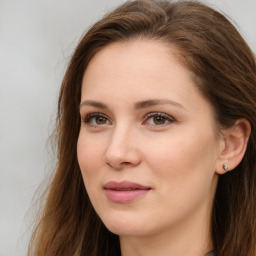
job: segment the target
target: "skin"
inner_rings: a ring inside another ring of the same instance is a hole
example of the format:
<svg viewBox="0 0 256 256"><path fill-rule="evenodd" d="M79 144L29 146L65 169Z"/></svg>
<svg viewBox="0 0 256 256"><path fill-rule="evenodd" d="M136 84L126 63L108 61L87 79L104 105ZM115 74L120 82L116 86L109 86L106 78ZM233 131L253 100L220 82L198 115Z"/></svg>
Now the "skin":
<svg viewBox="0 0 256 256"><path fill-rule="evenodd" d="M218 179L216 172L220 165L220 152L223 147L223 140L217 135L212 106L198 91L190 73L178 61L175 54L175 50L155 41L135 40L127 43L115 43L107 46L98 52L90 62L85 72L82 84L81 103L80 110L82 122L77 147L78 159L87 192L96 211L108 229L120 237L122 256L139 255L197 256L205 254L213 248L210 233L210 218L214 196ZM105 196L103 185L110 181L125 181L137 182L152 189L145 195L131 202L125 203L114 203ZM137 103L153 99L164 100L154 105ZM159 112L166 115L159 118Z"/></svg>

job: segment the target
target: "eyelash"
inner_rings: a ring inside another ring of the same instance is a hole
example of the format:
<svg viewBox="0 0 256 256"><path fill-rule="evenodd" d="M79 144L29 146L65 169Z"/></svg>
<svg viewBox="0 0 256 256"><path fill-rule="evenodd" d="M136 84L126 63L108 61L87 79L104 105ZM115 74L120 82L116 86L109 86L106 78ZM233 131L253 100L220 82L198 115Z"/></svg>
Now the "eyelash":
<svg viewBox="0 0 256 256"><path fill-rule="evenodd" d="M170 123L176 122L175 121L175 119L168 115L164 113L160 112L152 112L148 114L147 114L145 118L147 119L141 124L145 125L146 121L147 121L151 118L154 118L159 117L163 119L165 123L166 121L169 123L159 124L149 124L152 126L164 126Z"/></svg>
<svg viewBox="0 0 256 256"><path fill-rule="evenodd" d="M142 123L142 125L147 125L147 123L149 119L159 117L163 119L164 123L162 124L148 124L149 126L156 127L161 127L169 124L175 122L175 119L168 115L164 113L160 112L151 112L145 116L144 120ZM107 121L105 122L110 122L110 124L112 124L108 117L105 115L101 113L97 113L91 113L85 116L82 120L86 125L93 127L98 127L106 124L93 124L91 123L93 119L93 118L97 118L101 117L105 119Z"/></svg>
<svg viewBox="0 0 256 256"><path fill-rule="evenodd" d="M93 118L101 117L109 121L107 116L101 113L91 113L87 115L83 118L82 119L83 122L90 126L102 126L98 124L92 124L90 123Z"/></svg>

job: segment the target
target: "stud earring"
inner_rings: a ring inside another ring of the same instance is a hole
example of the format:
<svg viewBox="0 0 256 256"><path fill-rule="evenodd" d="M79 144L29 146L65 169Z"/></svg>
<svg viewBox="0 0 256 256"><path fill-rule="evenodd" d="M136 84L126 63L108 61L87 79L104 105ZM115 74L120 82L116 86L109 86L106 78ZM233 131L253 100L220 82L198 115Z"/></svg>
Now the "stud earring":
<svg viewBox="0 0 256 256"><path fill-rule="evenodd" d="M228 172L229 171L228 166L228 164L226 163L224 163L223 166L224 171Z"/></svg>

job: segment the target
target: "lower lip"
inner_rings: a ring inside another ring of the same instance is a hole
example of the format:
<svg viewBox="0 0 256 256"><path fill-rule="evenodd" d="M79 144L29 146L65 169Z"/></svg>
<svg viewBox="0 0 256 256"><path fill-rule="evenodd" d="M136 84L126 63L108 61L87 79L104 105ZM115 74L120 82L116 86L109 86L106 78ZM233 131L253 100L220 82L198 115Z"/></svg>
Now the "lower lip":
<svg viewBox="0 0 256 256"><path fill-rule="evenodd" d="M133 201L143 196L149 192L150 190L151 189L145 190L140 189L136 190L129 190L125 191L117 190L105 189L105 193L108 199L116 203L128 203Z"/></svg>

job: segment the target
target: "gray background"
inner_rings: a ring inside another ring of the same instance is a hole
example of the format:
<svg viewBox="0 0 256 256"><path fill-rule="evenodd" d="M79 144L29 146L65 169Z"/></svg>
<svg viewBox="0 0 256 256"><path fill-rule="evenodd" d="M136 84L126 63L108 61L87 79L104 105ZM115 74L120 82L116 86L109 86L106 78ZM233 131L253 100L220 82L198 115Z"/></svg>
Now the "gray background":
<svg viewBox="0 0 256 256"><path fill-rule="evenodd" d="M34 195L38 187L49 174L52 169L54 156L47 146L47 139L52 129L56 112L57 95L63 74L71 53L84 30L106 12L124 1L118 0L58 0L52 1L48 0L0 0L0 256L16 256L25 255L27 245L33 219L34 209L31 203ZM208 0L207 2L225 12L235 21L237 26L254 51L256 51L256 0Z"/></svg>

